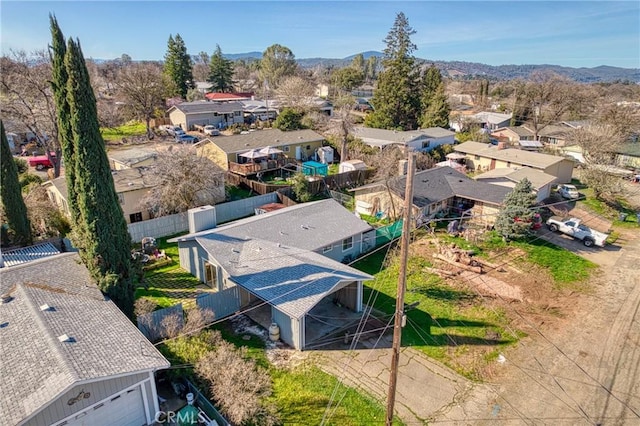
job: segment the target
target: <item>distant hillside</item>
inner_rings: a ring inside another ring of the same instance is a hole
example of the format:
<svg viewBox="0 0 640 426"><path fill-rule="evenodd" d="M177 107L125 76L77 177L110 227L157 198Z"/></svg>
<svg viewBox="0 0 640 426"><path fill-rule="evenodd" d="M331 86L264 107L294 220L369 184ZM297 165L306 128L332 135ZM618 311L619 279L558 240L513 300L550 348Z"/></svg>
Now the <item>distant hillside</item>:
<svg viewBox="0 0 640 426"><path fill-rule="evenodd" d="M545 64L537 65L505 65L495 66L479 63L459 61L436 61L417 58L427 64L433 63L447 76L460 79L482 77L491 79L504 80L529 77L532 72L540 70L548 70L559 74L578 82L590 83L597 82L623 81L625 80L640 83L640 68L624 68L608 66L600 66L592 68L576 68ZM351 63L357 53L344 58L301 58L296 60L302 68L326 67L343 67ZM224 54L226 58L233 60L242 59L260 59L262 55L261 51L235 54ZM362 52L365 60L372 56L382 57L384 53L377 51Z"/></svg>

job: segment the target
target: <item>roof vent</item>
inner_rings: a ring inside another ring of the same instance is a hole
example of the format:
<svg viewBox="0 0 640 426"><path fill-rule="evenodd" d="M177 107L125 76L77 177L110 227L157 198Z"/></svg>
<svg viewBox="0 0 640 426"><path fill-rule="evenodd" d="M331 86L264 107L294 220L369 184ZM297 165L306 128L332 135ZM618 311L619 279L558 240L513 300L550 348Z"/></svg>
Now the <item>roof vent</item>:
<svg viewBox="0 0 640 426"><path fill-rule="evenodd" d="M309 229L309 226L307 225L303 225L305 224L301 225L301 228L307 230Z"/></svg>
<svg viewBox="0 0 640 426"><path fill-rule="evenodd" d="M240 253L241 252L237 249L235 248L232 248L232 252L236 253Z"/></svg>
<svg viewBox="0 0 640 426"><path fill-rule="evenodd" d="M40 306L40 310L43 311L53 311L54 309L50 306L48 304L44 304Z"/></svg>
<svg viewBox="0 0 640 426"><path fill-rule="evenodd" d="M4 294L0 296L0 300L2 304L9 303L14 298L10 295L8 294Z"/></svg>
<svg viewBox="0 0 640 426"><path fill-rule="evenodd" d="M62 334L64 335L58 336L58 340L63 343L71 343L75 342L75 340L74 338L67 335L68 334Z"/></svg>
<svg viewBox="0 0 640 426"><path fill-rule="evenodd" d="M132 182L128 182L128 186L132 186L135 184Z"/></svg>

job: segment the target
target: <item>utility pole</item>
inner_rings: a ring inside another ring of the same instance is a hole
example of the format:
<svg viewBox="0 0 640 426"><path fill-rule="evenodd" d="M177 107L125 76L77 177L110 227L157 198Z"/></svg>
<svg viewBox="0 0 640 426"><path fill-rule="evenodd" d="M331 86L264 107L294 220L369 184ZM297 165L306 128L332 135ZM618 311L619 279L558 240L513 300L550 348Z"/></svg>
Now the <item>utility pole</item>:
<svg viewBox="0 0 640 426"><path fill-rule="evenodd" d="M410 238L413 191L413 183L415 172L415 158L414 153L408 151L408 159L404 205L402 236L401 244L400 269L398 280L392 351L391 368L387 400L386 419L386 426L391 426L393 420L396 390L402 330L405 321L404 310L404 298L406 287L406 273L408 261L408 254Z"/></svg>

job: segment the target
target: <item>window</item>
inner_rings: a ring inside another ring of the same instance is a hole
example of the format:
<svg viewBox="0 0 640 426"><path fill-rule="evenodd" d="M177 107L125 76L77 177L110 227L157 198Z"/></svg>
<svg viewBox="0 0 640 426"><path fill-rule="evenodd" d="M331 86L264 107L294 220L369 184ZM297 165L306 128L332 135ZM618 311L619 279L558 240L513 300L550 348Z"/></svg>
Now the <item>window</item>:
<svg viewBox="0 0 640 426"><path fill-rule="evenodd" d="M430 141L425 141L423 142L422 143L422 149L424 149L429 148L430 144Z"/></svg>
<svg viewBox="0 0 640 426"><path fill-rule="evenodd" d="M353 246L353 241L354 241L353 237L349 237L351 238L344 239L342 242L342 250L345 251L350 250Z"/></svg>
<svg viewBox="0 0 640 426"><path fill-rule="evenodd" d="M234 116L238 117L241 116L241 111L234 111Z"/></svg>
<svg viewBox="0 0 640 426"><path fill-rule="evenodd" d="M124 200L124 195L125 194L121 193L116 194L118 195L118 200L120 204L124 205L125 201Z"/></svg>
<svg viewBox="0 0 640 426"><path fill-rule="evenodd" d="M326 253L332 250L333 249L333 245L329 245L324 247L323 248L323 253Z"/></svg>
<svg viewBox="0 0 640 426"><path fill-rule="evenodd" d="M129 215L130 219L130 223L134 223L142 221L142 214L141 212L137 212Z"/></svg>
<svg viewBox="0 0 640 426"><path fill-rule="evenodd" d="M310 144L309 146L308 144L306 147L306 150L310 150L311 148Z"/></svg>
<svg viewBox="0 0 640 426"><path fill-rule="evenodd" d="M507 168L510 168L511 166L511 162L507 162Z"/></svg>
<svg viewBox="0 0 640 426"><path fill-rule="evenodd" d="M218 290L218 270L217 266L206 261L204 262L205 276L205 282L210 285L213 290L216 291Z"/></svg>
<svg viewBox="0 0 640 426"><path fill-rule="evenodd" d="M477 155L475 155L474 158L476 160L480 160L480 157Z"/></svg>

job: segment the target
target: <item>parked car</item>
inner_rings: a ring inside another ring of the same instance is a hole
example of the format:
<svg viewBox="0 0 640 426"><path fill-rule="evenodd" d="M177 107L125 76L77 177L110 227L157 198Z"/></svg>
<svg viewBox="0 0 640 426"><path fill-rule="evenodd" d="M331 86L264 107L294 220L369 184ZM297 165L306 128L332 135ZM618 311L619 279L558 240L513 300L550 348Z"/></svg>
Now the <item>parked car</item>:
<svg viewBox="0 0 640 426"><path fill-rule="evenodd" d="M175 138L177 143L195 143L199 141L200 140L196 137L188 134L177 134Z"/></svg>
<svg viewBox="0 0 640 426"><path fill-rule="evenodd" d="M580 197L580 195L577 189L574 185L564 184L560 185L559 184L557 191L559 195L563 198L568 199L576 199Z"/></svg>
<svg viewBox="0 0 640 426"><path fill-rule="evenodd" d="M219 136L220 134L219 130L214 126L212 125L208 125L204 127L204 131L205 135L214 136Z"/></svg>
<svg viewBox="0 0 640 426"><path fill-rule="evenodd" d="M49 158L45 155L40 155L38 156L32 156L28 158L28 162L29 166L36 168L36 170L43 170L46 168L52 168L53 166ZM55 160L55 153L51 153L51 157Z"/></svg>
<svg viewBox="0 0 640 426"><path fill-rule="evenodd" d="M186 133L181 127L172 125L163 125L158 128L165 131L166 131L168 135L172 136L176 136L181 135Z"/></svg>
<svg viewBox="0 0 640 426"><path fill-rule="evenodd" d="M555 232L559 231L560 232L582 241L585 246L590 247L594 245L603 247L608 236L609 235L592 229L582 224L579 218L563 219L557 216L553 216L546 221L546 223L550 231Z"/></svg>

